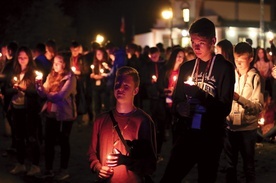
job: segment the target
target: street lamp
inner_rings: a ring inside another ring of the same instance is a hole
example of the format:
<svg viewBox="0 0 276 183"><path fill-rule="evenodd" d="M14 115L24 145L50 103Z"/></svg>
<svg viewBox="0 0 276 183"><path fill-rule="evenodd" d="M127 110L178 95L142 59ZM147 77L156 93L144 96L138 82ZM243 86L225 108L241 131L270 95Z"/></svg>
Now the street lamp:
<svg viewBox="0 0 276 183"><path fill-rule="evenodd" d="M173 29L172 31L173 27L173 12L171 8L170 10L166 10L162 11L162 17L167 20L171 20L169 22L170 32L170 36L171 46L173 46L173 40L172 35Z"/></svg>
<svg viewBox="0 0 276 183"><path fill-rule="evenodd" d="M96 37L96 42L99 42L97 43L102 44L104 40L104 37L102 35L98 34Z"/></svg>

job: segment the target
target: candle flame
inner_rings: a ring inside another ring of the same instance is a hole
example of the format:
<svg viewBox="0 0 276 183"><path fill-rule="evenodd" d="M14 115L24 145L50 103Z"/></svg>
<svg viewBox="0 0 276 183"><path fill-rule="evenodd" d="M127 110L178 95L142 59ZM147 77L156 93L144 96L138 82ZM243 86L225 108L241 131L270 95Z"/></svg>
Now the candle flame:
<svg viewBox="0 0 276 183"><path fill-rule="evenodd" d="M152 79L156 80L157 79L156 75L152 75Z"/></svg>
<svg viewBox="0 0 276 183"><path fill-rule="evenodd" d="M42 79L43 75L43 73L38 71L35 71L36 77L37 80Z"/></svg>
<svg viewBox="0 0 276 183"><path fill-rule="evenodd" d="M93 64L89 67L93 70L95 66Z"/></svg>
<svg viewBox="0 0 276 183"><path fill-rule="evenodd" d="M260 125L264 125L265 119L263 117L259 119L258 124Z"/></svg>
<svg viewBox="0 0 276 183"><path fill-rule="evenodd" d="M13 79L14 81L18 81L18 79L15 75Z"/></svg>
<svg viewBox="0 0 276 183"><path fill-rule="evenodd" d="M72 65L71 69L74 73L76 70L77 69L73 66Z"/></svg>
<svg viewBox="0 0 276 183"><path fill-rule="evenodd" d="M173 76L173 81L175 82L177 80L177 76Z"/></svg>
<svg viewBox="0 0 276 183"><path fill-rule="evenodd" d="M193 85L195 85L194 80L193 82L192 77L189 77L187 81L183 82L186 84Z"/></svg>

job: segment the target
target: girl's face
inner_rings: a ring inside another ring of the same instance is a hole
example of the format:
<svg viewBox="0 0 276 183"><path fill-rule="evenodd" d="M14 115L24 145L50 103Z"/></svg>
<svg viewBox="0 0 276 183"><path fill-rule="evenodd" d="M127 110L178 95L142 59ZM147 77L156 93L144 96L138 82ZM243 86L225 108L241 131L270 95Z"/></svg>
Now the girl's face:
<svg viewBox="0 0 276 183"><path fill-rule="evenodd" d="M60 73L64 71L65 65L65 64L62 58L60 57L55 57L54 60L53 64L53 68L55 72Z"/></svg>
<svg viewBox="0 0 276 183"><path fill-rule="evenodd" d="M185 55L184 52L180 51L180 53L179 51L176 57L176 63L177 63L181 64L184 60Z"/></svg>
<svg viewBox="0 0 276 183"><path fill-rule="evenodd" d="M264 52L261 48L258 52L258 57L260 58L264 58Z"/></svg>
<svg viewBox="0 0 276 183"><path fill-rule="evenodd" d="M99 50L96 51L96 56L97 60L102 61L103 59L103 52Z"/></svg>
<svg viewBox="0 0 276 183"><path fill-rule="evenodd" d="M20 63L21 68L26 68L28 64L29 60L29 58L27 54L25 53L27 52L22 51L20 53L19 51L18 59L19 65Z"/></svg>

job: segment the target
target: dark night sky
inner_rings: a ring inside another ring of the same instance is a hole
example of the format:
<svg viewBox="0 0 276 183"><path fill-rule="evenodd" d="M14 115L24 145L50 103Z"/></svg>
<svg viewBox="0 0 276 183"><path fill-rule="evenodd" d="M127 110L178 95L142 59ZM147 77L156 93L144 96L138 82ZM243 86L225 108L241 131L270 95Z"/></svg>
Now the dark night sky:
<svg viewBox="0 0 276 183"><path fill-rule="evenodd" d="M142 33L149 32L155 23L157 18L161 17L161 10L168 5L169 0L76 0L26 0L22 1L14 0L9 0L5 1L0 1L0 45L13 39L18 39L25 43L38 41L43 42L49 37L58 39L67 46L70 39L71 40L78 40L85 45L89 45L95 38L96 34L101 33L109 40L118 44L122 44L123 36L120 32L121 16L125 17L126 35L125 33L126 42L130 42L133 35ZM56 2L61 1L61 6L59 7L50 6L51 2ZM39 4L40 7L34 6L34 4ZM250 0L241 0L245 2ZM57 10L52 12L53 9Z"/></svg>
<svg viewBox="0 0 276 183"><path fill-rule="evenodd" d="M1 12L2 16L0 16L0 44L6 39L13 39L12 35L19 35L23 32L21 37L17 38L20 39L30 32L30 36L34 36L33 32L37 31L44 35L52 31L47 31L47 29L51 29L62 27L63 20L59 22L55 28L54 25L48 26L54 21L53 14L46 6L49 6L50 2L57 1L61 1L61 7L64 15L70 17L72 28L68 28L63 32L69 32L74 29L75 36L67 39L81 40L79 41L82 42L90 43L96 35L97 33L101 33L107 37L107 39L113 42L118 43L122 42L122 34L120 31L121 17L125 18L126 41L130 41L132 36L140 33L149 32L156 20L156 18L160 16L161 9L168 0L77 0L26 0L22 1L14 0L0 1ZM43 6L40 8L34 8L34 3L42 2ZM32 27L31 31L22 31L27 27ZM31 13L30 7L36 9L35 13ZM24 13L29 13L30 15L23 17ZM26 23L26 19L31 19L27 25ZM46 35L36 36L39 37L45 38ZM14 26L17 25L16 29L10 26ZM42 42L46 40L38 40ZM40 18L42 20L36 20Z"/></svg>

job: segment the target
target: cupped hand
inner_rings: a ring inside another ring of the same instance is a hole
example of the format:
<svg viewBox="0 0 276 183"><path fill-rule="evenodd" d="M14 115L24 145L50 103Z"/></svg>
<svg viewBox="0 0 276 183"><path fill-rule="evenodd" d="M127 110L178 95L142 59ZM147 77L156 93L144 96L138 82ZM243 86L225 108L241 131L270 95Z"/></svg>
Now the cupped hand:
<svg viewBox="0 0 276 183"><path fill-rule="evenodd" d="M112 168L108 166L102 166L98 172L98 177L102 179L106 179L112 176L114 172L113 168Z"/></svg>

